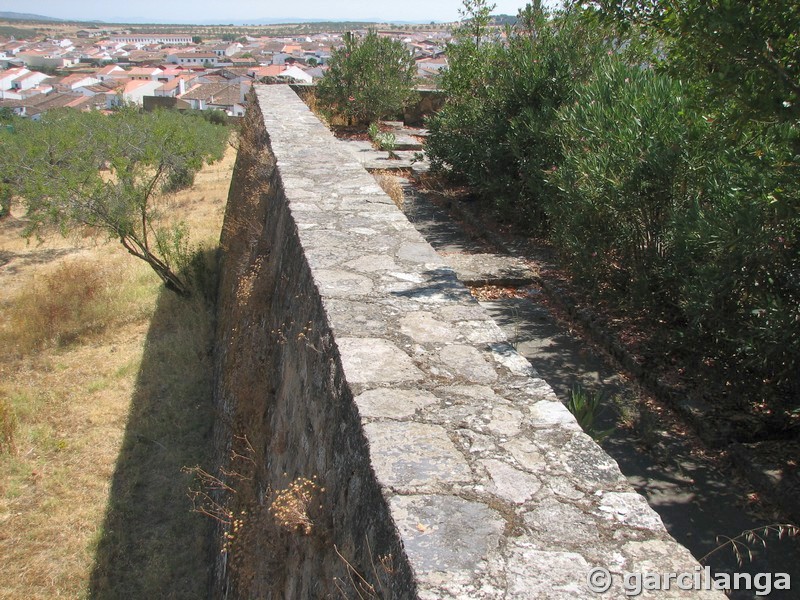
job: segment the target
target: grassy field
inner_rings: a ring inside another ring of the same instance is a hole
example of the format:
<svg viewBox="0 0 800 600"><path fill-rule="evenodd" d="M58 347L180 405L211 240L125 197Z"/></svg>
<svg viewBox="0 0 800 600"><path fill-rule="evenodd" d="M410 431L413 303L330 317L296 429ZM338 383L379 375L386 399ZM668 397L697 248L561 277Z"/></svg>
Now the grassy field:
<svg viewBox="0 0 800 600"><path fill-rule="evenodd" d="M0 566L0 598L197 598L206 595L210 559L209 520L192 512L186 493L191 482L181 468L207 464L210 453L212 310L200 297L184 301L166 290L145 264L129 256L117 243L85 237L66 240L56 236L41 244L20 238L25 218L18 211L0 223ZM173 197L173 214L187 222L196 243L202 243L212 254L218 240L235 153L230 147L224 160L199 172L194 187Z"/></svg>

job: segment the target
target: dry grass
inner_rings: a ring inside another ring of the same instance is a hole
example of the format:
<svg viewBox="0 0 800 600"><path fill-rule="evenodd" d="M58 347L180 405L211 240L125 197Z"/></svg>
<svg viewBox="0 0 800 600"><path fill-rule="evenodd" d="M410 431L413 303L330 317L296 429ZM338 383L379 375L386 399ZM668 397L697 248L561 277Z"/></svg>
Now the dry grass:
<svg viewBox="0 0 800 600"><path fill-rule="evenodd" d="M372 174L382 189L393 201L398 208L402 210L404 202L404 191L401 182L401 178L389 171L375 171Z"/></svg>
<svg viewBox="0 0 800 600"><path fill-rule="evenodd" d="M3 566L0 599L75 598L203 597L208 563L205 520L191 513L186 494L188 482L179 469L206 461L212 412L210 402L210 345L214 319L202 299L185 301L164 290L155 274L112 242L54 238L43 244L27 243L18 237L25 220L18 211L0 225L0 325L15 345L0 344L0 562ZM212 249L217 243L234 157L232 149L223 161L199 172L194 187L171 198L173 212L188 223L194 242ZM24 315L31 306L41 316Z"/></svg>
<svg viewBox="0 0 800 600"><path fill-rule="evenodd" d="M100 332L115 321L110 289L116 284L112 273L103 273L103 267L85 260L68 259L63 261L51 272L36 280L20 294L4 315L0 336L0 357L6 360L9 352L25 355L48 346L63 346Z"/></svg>

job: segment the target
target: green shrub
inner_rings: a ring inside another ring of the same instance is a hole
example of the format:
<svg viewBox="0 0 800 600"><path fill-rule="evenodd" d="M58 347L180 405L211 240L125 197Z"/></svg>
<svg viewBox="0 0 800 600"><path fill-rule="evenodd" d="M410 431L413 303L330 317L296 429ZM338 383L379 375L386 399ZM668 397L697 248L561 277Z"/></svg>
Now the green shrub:
<svg viewBox="0 0 800 600"><path fill-rule="evenodd" d="M10 214L11 210L11 191L10 187L6 185L0 180L0 218L6 217Z"/></svg>
<svg viewBox="0 0 800 600"><path fill-rule="evenodd" d="M585 78L586 71L603 48L600 38L586 28L574 13L550 14L540 7L528 7L519 14L516 26L509 31L508 44L476 42L481 36L472 28L462 29L448 49L450 64L440 83L448 96L445 106L428 120L429 136L426 149L434 170L445 171L452 177L471 186L483 197L489 199L502 216L534 229L544 229L546 219L543 209L543 199L554 192L545 175L560 161L560 146L553 130L557 109L572 98L576 84Z"/></svg>
<svg viewBox="0 0 800 600"><path fill-rule="evenodd" d="M572 270L591 292L608 294L619 307L647 313L667 331L665 353L676 348L703 363L722 366L718 380L759 388L759 398L781 398L796 407L800 390L800 107L796 74L800 58L796 26L800 12L779 3L754 10L736 4L687 0L657 8L656 3L568 2L566 10L547 14L538 2L525 7L503 45L490 40L483 0L464 0L466 20L448 49L450 64L440 82L448 97L444 108L427 121L430 133L426 147L433 169L473 188L508 220L549 233Z"/></svg>
<svg viewBox="0 0 800 600"><path fill-rule="evenodd" d="M359 38L348 32L344 37L344 46L333 51L329 64L329 70L317 87L317 100L329 113L346 119L350 125L366 125L381 118L397 115L413 93L413 85L416 75L416 65L413 57L399 41L377 36L375 31L370 30L365 37Z"/></svg>
<svg viewBox="0 0 800 600"><path fill-rule="evenodd" d="M676 233L679 251L675 262L682 268L680 283L681 308L688 324L686 344L704 346L709 356L738 372L738 377L775 384L796 398L800 387L800 215L800 196L798 164L795 157L800 128L790 123L751 127L739 140L730 138L725 127L713 127L697 149L692 179L686 183L694 201L684 216Z"/></svg>
<svg viewBox="0 0 800 600"><path fill-rule="evenodd" d="M800 131L794 123L753 124L736 130L708 115L700 115L686 85L668 76L610 59L600 66L593 81L578 93L576 101L559 112L563 159L549 179L561 192L547 203L552 238L563 252L572 270L595 289L605 289L617 304L643 308L670 325L674 344L700 360L712 361L742 384L752 386L756 381L774 384L768 394L790 396L800 389L800 256L800 200L796 151Z"/></svg>
<svg viewBox="0 0 800 600"><path fill-rule="evenodd" d="M610 58L599 65L592 81L578 92L575 101L559 111L559 131L562 147L562 161L549 180L559 188L561 194L548 200L547 209L551 222L551 235L575 272L596 283L610 286L623 298L648 305L656 297L659 303L676 304L672 255L675 241L674 220L684 212L689 202L681 181L689 140L694 135L682 83L650 70L628 66L618 59Z"/></svg>
<svg viewBox="0 0 800 600"><path fill-rule="evenodd" d="M597 422L603 411L605 398L602 392L588 392L579 384L575 384L572 389L567 405L568 410L572 413L581 429L598 443L602 442L606 438L614 432L615 428L603 429L599 429Z"/></svg>

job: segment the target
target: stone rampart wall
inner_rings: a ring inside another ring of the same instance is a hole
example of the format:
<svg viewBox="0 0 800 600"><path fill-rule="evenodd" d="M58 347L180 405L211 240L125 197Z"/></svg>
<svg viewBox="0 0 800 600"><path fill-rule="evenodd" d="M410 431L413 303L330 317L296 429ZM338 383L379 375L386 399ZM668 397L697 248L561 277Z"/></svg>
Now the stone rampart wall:
<svg viewBox="0 0 800 600"><path fill-rule="evenodd" d="M582 430L529 363L515 352L497 326L342 143L334 139L288 86L255 86L256 102L249 108L225 218L216 364L218 425L215 435L226 490L210 493L222 515L221 536L228 536L217 563L217 598L598 598L585 584L592 567L603 567L615 572L691 572L698 566L688 552L668 536L659 518L625 480L617 466ZM674 591L641 598L705 597L703 593ZM616 577L609 597L625 597L621 577Z"/></svg>

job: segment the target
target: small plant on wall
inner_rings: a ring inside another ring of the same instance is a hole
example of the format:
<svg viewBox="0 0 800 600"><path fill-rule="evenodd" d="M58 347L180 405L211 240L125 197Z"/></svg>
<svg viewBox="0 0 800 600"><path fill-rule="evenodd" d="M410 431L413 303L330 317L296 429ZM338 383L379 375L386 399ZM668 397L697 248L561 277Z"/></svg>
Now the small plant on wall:
<svg viewBox="0 0 800 600"><path fill-rule="evenodd" d="M597 420L603 409L602 403L603 399L602 393L588 392L580 385L576 385L572 389L568 403L567 408L575 417L580 427L598 443L610 435L614 430L613 428L602 430L598 428Z"/></svg>
<svg viewBox="0 0 800 600"><path fill-rule="evenodd" d="M387 151L390 159L396 159L400 158L394 153L397 146L396 137L393 133L381 131L376 123L371 123L368 129L368 132L373 145L376 149Z"/></svg>
<svg viewBox="0 0 800 600"><path fill-rule="evenodd" d="M294 479L287 487L277 493L269 508L269 513L280 527L286 531L300 533L304 535L310 535L314 527L314 521L311 515L317 508L321 510L322 506L319 502L319 497L326 490L316 483L316 475L311 479L300 477Z"/></svg>

